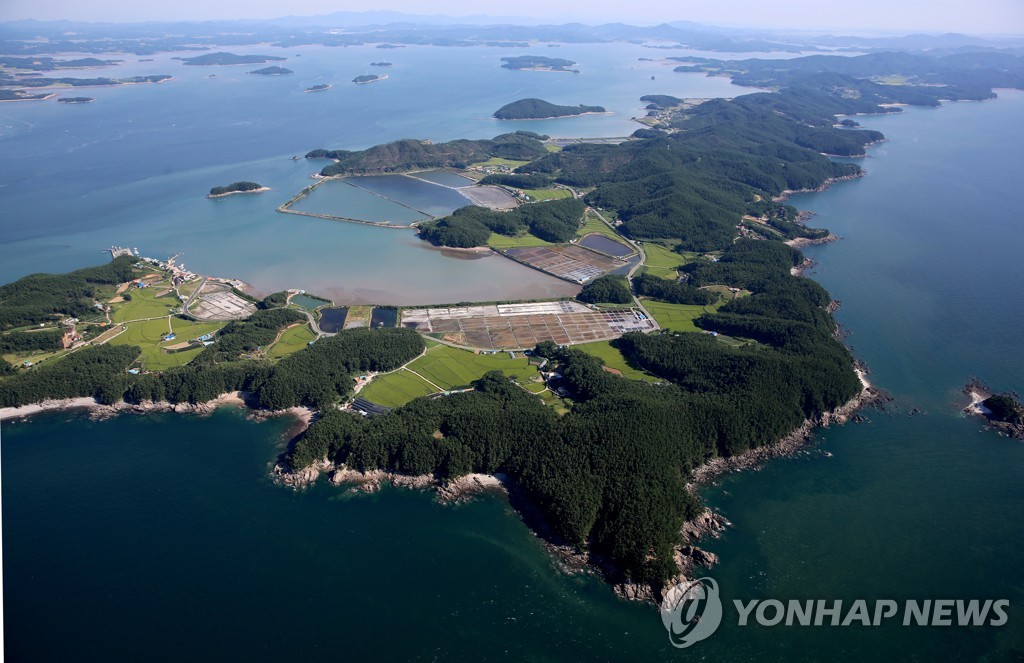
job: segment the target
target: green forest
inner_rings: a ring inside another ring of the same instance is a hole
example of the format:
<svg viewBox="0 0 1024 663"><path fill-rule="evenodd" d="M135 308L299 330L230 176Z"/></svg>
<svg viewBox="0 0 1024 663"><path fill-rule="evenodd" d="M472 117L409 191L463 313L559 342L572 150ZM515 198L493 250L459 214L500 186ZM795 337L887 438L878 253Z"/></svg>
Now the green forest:
<svg viewBox="0 0 1024 663"><path fill-rule="evenodd" d="M450 167L463 168L472 163L484 161L492 157L529 161L537 159L547 153L543 143L532 132L517 132L500 135L490 140L458 140L436 144L425 140L406 139L372 147L361 151L316 149L305 154L306 158L329 158L337 162L323 168L320 174L326 177L332 176L400 172Z"/></svg>
<svg viewBox="0 0 1024 663"><path fill-rule="evenodd" d="M580 199L569 198L521 206L509 212L492 211L481 207L471 206L460 208L447 217L420 226L420 237L435 245L466 248L485 245L492 232L514 237L528 233L549 242L566 242L574 238L583 218L585 206Z"/></svg>
<svg viewBox="0 0 1024 663"><path fill-rule="evenodd" d="M604 113L606 108L599 106L590 106L581 104L576 106L554 104L541 99L533 98L528 98L512 102L501 107L492 115L497 119L504 120L527 119L543 119L579 115L585 113Z"/></svg>

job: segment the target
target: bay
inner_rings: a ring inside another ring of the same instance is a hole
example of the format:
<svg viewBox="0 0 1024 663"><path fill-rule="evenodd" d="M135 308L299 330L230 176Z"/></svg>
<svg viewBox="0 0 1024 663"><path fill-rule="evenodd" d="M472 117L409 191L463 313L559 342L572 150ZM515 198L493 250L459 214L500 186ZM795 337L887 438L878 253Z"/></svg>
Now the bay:
<svg viewBox="0 0 1024 663"><path fill-rule="evenodd" d="M1023 391L1024 358L1019 351L1024 286L1019 257L1024 246L1015 198L1024 93L1002 90L997 101L908 110L899 116L857 118L888 136L864 161L868 176L792 200L845 239L805 251L820 263L812 275L844 303L837 315L876 383L896 398L890 413L867 412L870 422L823 430L809 452L727 479L704 493L736 526L706 546L723 559L712 571L727 601L755 599L1010 598L1010 622L1002 628L740 627L726 623L716 635L683 653L670 646L655 609L619 601L597 579L563 574L502 498L488 498L454 508L437 506L429 494L392 490L354 498L326 485L296 493L270 483L270 465L287 438L285 420L254 424L230 409L205 418L165 415L94 422L74 413L51 414L1 427L6 646L20 660L50 660L97 652L113 658L292 658L525 659L785 660L1012 660L1022 653L1024 446L995 434L960 413L962 383L975 374L996 388ZM284 172L296 164L267 158L267 172ZM234 196L224 200L255 206L260 196ZM308 165L298 164L294 182L306 181ZM57 264L74 253L54 250L49 257ZM400 231L372 229L380 239Z"/></svg>

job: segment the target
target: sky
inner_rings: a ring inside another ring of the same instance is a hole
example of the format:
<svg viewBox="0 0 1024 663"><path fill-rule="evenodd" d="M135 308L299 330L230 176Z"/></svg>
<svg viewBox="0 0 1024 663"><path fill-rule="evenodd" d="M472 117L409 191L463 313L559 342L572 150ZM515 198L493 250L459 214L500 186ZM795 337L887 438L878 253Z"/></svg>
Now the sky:
<svg viewBox="0 0 1024 663"><path fill-rule="evenodd" d="M957 32L977 34L1024 34L1024 0L855 0L851 2L831 2L827 0L646 0L636 3L602 0L520 0L499 3L492 0L376 0L372 3L338 0L176 0L167 3L135 0L0 0L0 21L31 18L42 20L116 21L203 20L241 17L274 18L284 15L306 16L344 11L389 10L420 14L526 16L556 23L571 21L594 23L614 21L641 24L686 20L710 25L857 32Z"/></svg>

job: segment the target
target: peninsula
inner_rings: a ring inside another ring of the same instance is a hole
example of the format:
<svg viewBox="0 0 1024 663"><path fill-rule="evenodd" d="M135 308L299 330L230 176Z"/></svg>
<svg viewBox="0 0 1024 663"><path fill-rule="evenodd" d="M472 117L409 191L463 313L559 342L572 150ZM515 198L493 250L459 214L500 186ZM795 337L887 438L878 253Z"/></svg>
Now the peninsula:
<svg viewBox="0 0 1024 663"><path fill-rule="evenodd" d="M493 113L494 118L503 120L538 119L550 119L562 117L571 117L587 114L606 113L606 108L599 106L592 106L582 105L574 106L558 105L536 98L526 98L507 104Z"/></svg>
<svg viewBox="0 0 1024 663"><path fill-rule="evenodd" d="M269 188L254 182L243 181L236 182L226 186L219 186L211 188L207 198L216 198L239 193L257 193L270 190Z"/></svg>

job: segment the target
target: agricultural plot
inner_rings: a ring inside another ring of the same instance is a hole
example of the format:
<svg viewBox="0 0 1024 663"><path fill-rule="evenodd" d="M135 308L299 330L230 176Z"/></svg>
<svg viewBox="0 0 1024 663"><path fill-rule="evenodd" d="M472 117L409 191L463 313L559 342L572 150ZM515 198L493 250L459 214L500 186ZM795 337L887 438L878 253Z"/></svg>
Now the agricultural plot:
<svg viewBox="0 0 1024 663"><path fill-rule="evenodd" d="M115 322L120 322L165 316L169 314L171 309L181 304L172 292L157 298L157 294L167 292L167 289L154 286L140 289L132 287L127 292L133 299L115 305L110 318Z"/></svg>
<svg viewBox="0 0 1024 663"><path fill-rule="evenodd" d="M672 331L687 332L697 332L701 330L694 325L693 321L705 313L710 313L715 311L723 305L725 300L721 300L710 306L673 304L648 300L643 301L644 306L651 314L662 328Z"/></svg>
<svg viewBox="0 0 1024 663"><path fill-rule="evenodd" d="M577 283L586 283L605 273L623 266L623 261L608 257L575 245L563 245L547 247L525 248L515 248L507 250L506 254L515 259L554 276Z"/></svg>
<svg viewBox="0 0 1024 663"><path fill-rule="evenodd" d="M421 378L404 369L399 370L376 378L365 388L360 391L358 395L373 403L390 407L397 407L417 398L438 392L437 390Z"/></svg>
<svg viewBox="0 0 1024 663"><path fill-rule="evenodd" d="M277 342L269 348L267 355L269 359L278 360L288 355L307 347L309 342L315 339L316 335L309 329L308 325L303 324L291 327L285 330Z"/></svg>
<svg viewBox="0 0 1024 663"><path fill-rule="evenodd" d="M606 236L617 241L622 241L616 232L605 223L598 218L588 209L585 215L585 223L577 232L577 237L581 237L595 233Z"/></svg>
<svg viewBox="0 0 1024 663"><path fill-rule="evenodd" d="M593 311L579 303L564 301L543 303L425 309L410 309L403 312L403 326L425 333L440 333L461 345L489 349L518 349L533 348L539 341L549 340L562 345L588 342L616 338L629 331L650 331L654 325L633 309L618 309Z"/></svg>
<svg viewBox="0 0 1024 663"><path fill-rule="evenodd" d="M528 233L521 236L513 237L492 232L487 242L487 246L496 249L502 249L532 247L545 246L554 246L554 244Z"/></svg>
<svg viewBox="0 0 1024 663"><path fill-rule="evenodd" d="M465 388L488 372L494 370L499 370L524 385L536 386L531 380L538 375L536 367L531 365L525 357L511 357L505 352L490 354L478 354L436 343L423 355L401 369L375 378L359 395L372 403L389 407L398 407L418 397L446 390Z"/></svg>
<svg viewBox="0 0 1024 663"><path fill-rule="evenodd" d="M677 279L677 268L690 261L685 257L660 244L646 242L641 245L646 257L644 265L644 271L660 278Z"/></svg>
<svg viewBox="0 0 1024 663"><path fill-rule="evenodd" d="M575 348L601 359L605 366L616 371L624 377L630 379L656 382L658 378L640 369L635 368L629 365L626 359L618 349L614 347L607 340L579 345Z"/></svg>
<svg viewBox="0 0 1024 663"><path fill-rule="evenodd" d="M539 202L568 198L572 198L572 193L566 189L556 188L548 189L524 189L522 192L534 201Z"/></svg>
<svg viewBox="0 0 1024 663"><path fill-rule="evenodd" d="M216 331L223 327L223 323L198 323L177 318L170 318L170 328L176 336L171 342L161 340L169 331L168 318L128 323L126 330L108 342L112 345L138 345L142 350L141 360L144 370L159 371L186 364L193 359L202 351L202 347L171 353L164 350Z"/></svg>

